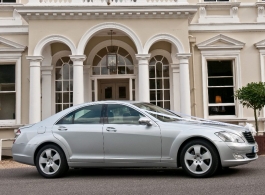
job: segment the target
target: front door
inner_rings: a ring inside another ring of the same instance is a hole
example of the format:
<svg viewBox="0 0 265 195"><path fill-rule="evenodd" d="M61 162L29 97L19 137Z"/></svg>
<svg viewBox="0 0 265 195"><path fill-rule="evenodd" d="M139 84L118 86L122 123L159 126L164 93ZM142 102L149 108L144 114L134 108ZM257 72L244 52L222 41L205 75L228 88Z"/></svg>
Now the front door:
<svg viewBox="0 0 265 195"><path fill-rule="evenodd" d="M145 115L138 111L125 105L114 103L108 105L105 113L106 119L103 126L104 143L105 163L139 163L156 162L160 162L161 158L161 137L160 128L156 125L148 126L139 124L138 120Z"/></svg>
<svg viewBox="0 0 265 195"><path fill-rule="evenodd" d="M106 81L102 81L100 84L99 94L100 100L129 100L129 82L127 81L128 82L121 80L122 81L113 80L115 81L108 80L104 80Z"/></svg>

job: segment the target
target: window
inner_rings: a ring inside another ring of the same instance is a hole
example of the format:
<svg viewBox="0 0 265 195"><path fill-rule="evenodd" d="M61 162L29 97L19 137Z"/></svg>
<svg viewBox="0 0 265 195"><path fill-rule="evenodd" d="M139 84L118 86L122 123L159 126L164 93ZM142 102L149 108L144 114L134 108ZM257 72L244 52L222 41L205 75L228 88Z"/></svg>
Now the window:
<svg viewBox="0 0 265 195"><path fill-rule="evenodd" d="M56 66L56 70L55 87L55 91L56 103L55 101L56 107L56 113L61 111L72 106L73 104L73 64L69 57L63 57L57 61Z"/></svg>
<svg viewBox="0 0 265 195"><path fill-rule="evenodd" d="M93 105L82 108L70 113L60 120L57 124L100 124L101 122L101 117L102 105Z"/></svg>
<svg viewBox="0 0 265 195"><path fill-rule="evenodd" d="M168 109L170 109L170 90L169 69L169 63L167 59L163 56L159 55L155 55L150 61L149 64L149 75L150 95L150 102L158 106Z"/></svg>
<svg viewBox="0 0 265 195"><path fill-rule="evenodd" d="M16 0L0 0L0 3L16 3Z"/></svg>
<svg viewBox="0 0 265 195"><path fill-rule="evenodd" d="M181 117L170 112L169 111L157 106L150 103L134 103L135 106L139 107L139 108L144 110L158 113L158 114L148 113L151 115L161 121L166 122L170 122L178 120L178 119L175 118L177 117L181 118ZM167 116L161 116L163 115L169 115ZM161 115L158 115L159 113ZM170 117L171 115L172 117L172 118Z"/></svg>
<svg viewBox="0 0 265 195"><path fill-rule="evenodd" d="M234 78L234 70L233 61L231 60L226 60L214 61L209 60L207 61L208 79L208 85L207 83L208 91L208 107L209 115L235 115L235 101L233 96L234 92L235 85Z"/></svg>
<svg viewBox="0 0 265 195"><path fill-rule="evenodd" d="M108 75L127 74L134 74L134 69L133 60L130 54L124 49L120 47L116 46L107 46L109 47L105 47L98 52L94 58L93 63L93 75ZM106 61L107 53L111 51L116 51L111 53L117 53L117 58L118 63L117 66L117 70L109 70L106 65L107 62Z"/></svg>
<svg viewBox="0 0 265 195"><path fill-rule="evenodd" d="M15 77L15 66L16 65L12 64L3 65L0 65L0 120L6 120L15 119L16 117L16 96Z"/></svg>
<svg viewBox="0 0 265 195"><path fill-rule="evenodd" d="M144 115L137 111L127 106L118 104L109 104L107 108L107 112L108 122L110 124L139 124L139 119L142 117L144 117Z"/></svg>

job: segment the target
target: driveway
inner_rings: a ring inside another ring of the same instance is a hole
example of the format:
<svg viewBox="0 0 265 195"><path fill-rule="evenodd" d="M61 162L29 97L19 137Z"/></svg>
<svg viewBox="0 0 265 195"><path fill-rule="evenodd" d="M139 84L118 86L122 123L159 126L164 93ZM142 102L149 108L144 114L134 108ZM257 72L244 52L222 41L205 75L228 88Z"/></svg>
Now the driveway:
<svg viewBox="0 0 265 195"><path fill-rule="evenodd" d="M0 195L12 195L17 194L21 195L62 194L117 194L123 195L136 194L154 195L171 194L214 194L223 195L234 194L247 195L258 194L262 195L265 194L265 156L261 156L258 160L249 164L228 169L211 178L203 179L196 179L187 177L182 169L70 169L65 178L55 179L44 179L38 174L35 167L22 167L16 164L13 167L11 166L0 169Z"/></svg>

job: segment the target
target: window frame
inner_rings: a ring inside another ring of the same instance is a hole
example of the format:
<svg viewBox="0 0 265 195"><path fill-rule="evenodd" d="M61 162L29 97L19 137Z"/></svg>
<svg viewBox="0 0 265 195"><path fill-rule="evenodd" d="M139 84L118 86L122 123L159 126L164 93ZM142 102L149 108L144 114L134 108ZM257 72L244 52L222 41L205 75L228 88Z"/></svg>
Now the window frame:
<svg viewBox="0 0 265 195"><path fill-rule="evenodd" d="M104 124L117 125L140 125L142 124L126 123L109 123L108 115L107 114L109 105L118 105L127 107L136 111L141 114L145 117L149 117L148 118L150 117L146 116L146 114L145 114L132 106L126 104L122 104L117 102L112 102L114 103L108 103L103 106L103 116L102 114L104 121L103 119ZM141 118L140 116L139 120Z"/></svg>
<svg viewBox="0 0 265 195"><path fill-rule="evenodd" d="M100 122L97 124L102 124L103 126L103 120L104 116L103 113L104 115L105 104L89 104L91 105L87 105L80 107L79 107L74 110L72 110L64 115L55 122L54 125L94 125L98 123L74 123L74 118L72 118L72 122L70 123L59 124L59 122L67 116L71 114L72 115L81 110L87 107L99 105L101 105L101 111Z"/></svg>
<svg viewBox="0 0 265 195"><path fill-rule="evenodd" d="M13 4L17 3L17 0L14 1L16 2L2 2L5 0L0 0L0 4Z"/></svg>
<svg viewBox="0 0 265 195"><path fill-rule="evenodd" d="M208 92L207 97L209 97L209 89L212 88L231 88L232 86L234 93L235 91L235 76L234 72L235 74L235 69L234 60L221 60L224 61L231 61L232 65L233 73L232 71L233 75L234 76L209 76L208 71L209 70L208 67L208 62L211 61L217 61L215 60L207 60L207 91ZM223 78L225 77L232 77L233 79L233 85L231 86L209 86L209 78ZM218 107L222 106L220 107L229 106L234 106L235 108L236 104L235 106L235 101L234 99L234 103L209 103L209 98L208 101L208 113L209 111L209 107ZM222 116L220 115L213 115L216 116ZM235 111L235 116L236 115L236 109ZM228 115L230 116L234 116L234 115ZM211 117L213 117L212 114Z"/></svg>
<svg viewBox="0 0 265 195"><path fill-rule="evenodd" d="M204 118L215 119L229 119L234 118L234 119L238 118L242 118L243 114L243 108L241 104L240 105L237 99L234 103L235 107L235 115L218 115L210 116L208 110L210 105L216 105L214 104L210 104L208 98L208 76L207 61L212 60L212 61L219 60L232 60L233 62L233 68L234 72L233 73L234 87L234 91L240 88L241 86L241 80L240 59L240 52L238 51L232 50L220 51L216 50L218 51L201 51L202 59L202 69L203 89L203 102ZM229 104L231 103L226 103ZM221 104L224 105L226 104Z"/></svg>
<svg viewBox="0 0 265 195"><path fill-rule="evenodd" d="M15 53L4 54L0 53L0 62L1 66L3 64L9 65L7 64L14 65L15 65L15 94L16 99L15 108L15 119L0 120L0 124L3 125L12 125L21 124L21 58L22 54L20 53L13 54Z"/></svg>

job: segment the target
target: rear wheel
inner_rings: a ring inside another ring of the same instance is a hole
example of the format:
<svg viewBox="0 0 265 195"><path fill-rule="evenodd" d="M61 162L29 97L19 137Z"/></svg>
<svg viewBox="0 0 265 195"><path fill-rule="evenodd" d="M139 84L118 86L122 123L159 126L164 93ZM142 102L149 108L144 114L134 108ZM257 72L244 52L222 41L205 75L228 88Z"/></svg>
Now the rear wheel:
<svg viewBox="0 0 265 195"><path fill-rule="evenodd" d="M181 153L180 157L182 167L190 176L195 177L208 177L214 174L217 170L219 166L219 163L218 154L214 146L208 142L207 141L198 139L199 140L193 140L185 145L182 150Z"/></svg>
<svg viewBox="0 0 265 195"><path fill-rule="evenodd" d="M64 154L62 150L58 146L49 144L50 145L43 146L38 152L36 158L36 166L38 171L43 177L50 178L54 178L63 176L68 170L69 168Z"/></svg>

